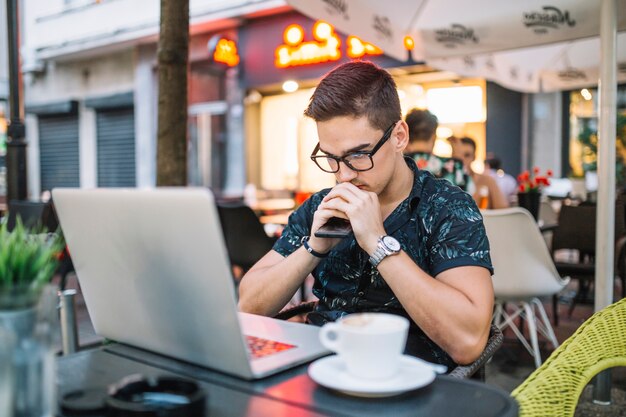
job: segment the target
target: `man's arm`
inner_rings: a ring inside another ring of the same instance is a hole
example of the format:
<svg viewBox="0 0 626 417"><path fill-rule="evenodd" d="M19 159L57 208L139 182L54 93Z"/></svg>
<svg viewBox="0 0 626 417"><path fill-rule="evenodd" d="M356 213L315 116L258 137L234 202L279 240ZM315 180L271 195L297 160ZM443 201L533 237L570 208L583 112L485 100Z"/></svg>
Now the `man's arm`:
<svg viewBox="0 0 626 417"><path fill-rule="evenodd" d="M300 287L305 279L319 263L321 259L313 255L300 246L285 257L276 251L271 250L249 270L241 280L239 288L239 307L240 311L268 316L272 316L279 312L289 301ZM297 225L291 225L291 218L289 228L299 229L292 230L293 234L288 238L292 241L302 235L311 234L308 243L311 248L319 253L327 253L342 240L341 239L319 238L315 237L311 231L315 231L332 217L339 216L345 218L344 214L335 210L317 207L310 227L301 215L296 221ZM313 204L311 200L304 204Z"/></svg>
<svg viewBox="0 0 626 417"><path fill-rule="evenodd" d="M447 269L433 277L421 269L409 256L406 252L402 251L397 255L385 257L378 265L378 270L414 322L424 331L426 335L448 353L455 362L463 364L470 363L480 355L486 344L488 337L493 307L493 289L489 270L481 266L461 266ZM326 197L320 206L336 209L346 213L352 224L355 236L359 244L370 256L375 252L379 236L386 234L382 221L378 200L375 194L364 192L349 184L343 184L334 188ZM463 233L466 239L468 231L464 230L454 234ZM445 239L442 235L435 239Z"/></svg>
<svg viewBox="0 0 626 417"><path fill-rule="evenodd" d="M285 258L273 249L269 252L251 268L241 280L239 288L239 310L245 312L268 316L272 316L279 312L291 299L308 275L321 260L313 256L301 247Z"/></svg>
<svg viewBox="0 0 626 417"><path fill-rule="evenodd" d="M378 270L400 302L417 325L424 331L426 335L448 353L455 362L462 364L470 363L480 356L488 339L493 308L493 289L489 271L485 268L477 266L465 266L449 269L437 275L435 279L419 268L404 251L397 256L386 257L378 266Z"/></svg>

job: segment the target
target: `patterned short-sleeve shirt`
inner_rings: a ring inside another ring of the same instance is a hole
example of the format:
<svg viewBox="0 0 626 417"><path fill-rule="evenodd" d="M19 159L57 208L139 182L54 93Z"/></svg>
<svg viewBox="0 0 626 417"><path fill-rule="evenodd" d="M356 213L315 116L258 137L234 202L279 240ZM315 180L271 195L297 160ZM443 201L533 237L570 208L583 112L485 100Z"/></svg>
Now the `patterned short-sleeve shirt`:
<svg viewBox="0 0 626 417"><path fill-rule="evenodd" d="M417 167L421 170L425 170L430 172L437 178L443 178L458 186L465 191L469 191L471 187L471 177L460 159L441 157L431 153L421 152L414 152L408 154L416 163Z"/></svg>
<svg viewBox="0 0 626 417"><path fill-rule="evenodd" d="M418 170L413 160L408 157L404 159L414 172L414 182L410 194L384 221L385 232L398 240L402 248L420 268L433 277L448 269L461 266L481 266L493 273L489 251L489 245L480 213L471 196L444 180L435 178L427 171ZM308 318L310 322L320 325L350 313L368 311L377 311L403 315L408 319L408 315L377 269L368 262L369 255L359 247L352 233L334 247L312 272L315 279L313 293L320 299L317 308ZM290 216L288 224L273 249L285 257L300 247L302 236L310 236L313 216L318 206L330 189L325 189L313 195ZM449 356L413 324L407 345L407 352L428 360L448 365L454 365Z"/></svg>

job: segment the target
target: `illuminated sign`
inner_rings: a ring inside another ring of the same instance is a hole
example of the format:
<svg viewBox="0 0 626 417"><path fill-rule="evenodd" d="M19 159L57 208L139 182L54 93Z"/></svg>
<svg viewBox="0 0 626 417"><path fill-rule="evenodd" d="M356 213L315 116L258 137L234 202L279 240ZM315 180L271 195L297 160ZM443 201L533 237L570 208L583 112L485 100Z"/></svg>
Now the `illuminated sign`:
<svg viewBox="0 0 626 417"><path fill-rule="evenodd" d="M236 66L240 62L240 58L238 54L237 44L233 41L219 36L211 38L208 43L208 50L212 55L214 62L218 62L223 63L230 67Z"/></svg>
<svg viewBox="0 0 626 417"><path fill-rule="evenodd" d="M333 27L327 23L318 20L313 27L313 35L316 40L304 42L304 30L300 25L294 24L287 27L284 32L284 40L285 44L279 46L275 52L275 65L280 68L325 62L338 60L341 56L340 48L340 39L334 31Z"/></svg>
<svg viewBox="0 0 626 417"><path fill-rule="evenodd" d="M341 42L332 25L322 21L317 21L313 27L313 36L315 40L311 41L304 41L305 32L301 25L296 24L292 24L287 27L283 34L284 43L277 48L275 52L275 65L279 68L283 68L294 66L306 65L339 60L341 56L340 50ZM383 53L381 49L354 36L347 37L347 55L352 58L359 58L365 55L379 55Z"/></svg>
<svg viewBox="0 0 626 417"><path fill-rule="evenodd" d="M355 36L349 36L347 39L347 55L351 58L360 58L365 55L380 55L384 52L381 49L372 44L363 41Z"/></svg>

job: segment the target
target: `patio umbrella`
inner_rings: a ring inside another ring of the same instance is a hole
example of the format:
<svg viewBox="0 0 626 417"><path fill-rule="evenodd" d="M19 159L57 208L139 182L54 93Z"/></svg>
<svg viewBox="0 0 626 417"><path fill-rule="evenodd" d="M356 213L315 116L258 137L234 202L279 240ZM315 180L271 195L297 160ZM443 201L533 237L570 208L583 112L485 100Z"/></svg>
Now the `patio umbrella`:
<svg viewBox="0 0 626 417"><path fill-rule="evenodd" d="M623 61L626 47L622 40L619 55L616 51L616 33L626 29L626 0L527 0L521 1L485 0L399 0L391 1L369 0L286 0L296 9L312 18L324 20L332 24L340 31L353 34L383 49L386 54L401 60L407 60L410 56L403 44L404 36L410 36L415 43L411 58L441 69L452 69L463 75L479 76L495 80L512 89L529 92L567 89L582 85L595 85L598 77L600 82L599 179L596 266L596 311L612 302L613 260L613 230L615 187L615 109L618 55Z"/></svg>

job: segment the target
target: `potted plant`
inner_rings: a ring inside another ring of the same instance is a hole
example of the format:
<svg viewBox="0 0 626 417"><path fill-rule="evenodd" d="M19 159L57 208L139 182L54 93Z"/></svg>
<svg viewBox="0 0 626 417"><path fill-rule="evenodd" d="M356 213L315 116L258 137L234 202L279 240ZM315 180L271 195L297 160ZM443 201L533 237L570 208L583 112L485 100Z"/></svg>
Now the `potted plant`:
<svg viewBox="0 0 626 417"><path fill-rule="evenodd" d="M47 286L55 272L59 255L63 247L62 240L56 234L36 233L25 228L19 218L13 230L9 232L6 222L0 226L0 346L0 360L3 364L0 385L4 385L0 391L9 392L1 401L0 414L4 411L11 415L45 415L50 408L50 394L54 386L51 363L54 357L50 340L58 329L53 325L56 321L56 292Z"/></svg>

